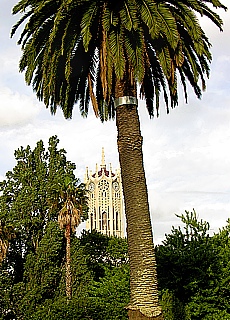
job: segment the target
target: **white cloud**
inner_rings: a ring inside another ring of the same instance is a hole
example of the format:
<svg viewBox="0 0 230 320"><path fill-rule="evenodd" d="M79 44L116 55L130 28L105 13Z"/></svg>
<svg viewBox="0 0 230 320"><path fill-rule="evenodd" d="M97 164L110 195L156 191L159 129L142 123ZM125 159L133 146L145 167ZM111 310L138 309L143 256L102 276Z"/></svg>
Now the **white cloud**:
<svg viewBox="0 0 230 320"><path fill-rule="evenodd" d="M118 156L116 142L116 133L115 122L109 122L102 124L99 119L95 119L94 115L90 114L88 119L81 118L77 109L74 113L72 120L65 120L59 110L55 116L51 116L48 110L43 109L39 115L31 121L21 126L17 126L5 127L0 130L0 162L1 160L0 174L4 174L6 170L10 170L14 162L14 158L13 154L14 150L21 146L25 147L29 144L33 149L36 142L41 139L47 148L49 136L57 135L60 141L59 148L64 148L67 152L67 156L68 160L73 161L77 166L76 174L82 181L87 165L91 170L95 170L96 161L100 165L101 157L101 150L104 146L107 165L111 161L115 170L118 166ZM4 158L8 158L8 161L4 161Z"/></svg>
<svg viewBox="0 0 230 320"><path fill-rule="evenodd" d="M0 127L20 125L27 123L33 120L39 113L40 107L33 98L23 94L19 94L18 92L13 92L8 88L0 88L0 115L1 113L0 122Z"/></svg>
<svg viewBox="0 0 230 320"><path fill-rule="evenodd" d="M18 61L20 56L17 53L16 48L13 48L13 50L10 46L10 48L6 48L1 54L0 57L1 73L2 81L7 79L6 78L10 75L9 74L17 73L18 71Z"/></svg>

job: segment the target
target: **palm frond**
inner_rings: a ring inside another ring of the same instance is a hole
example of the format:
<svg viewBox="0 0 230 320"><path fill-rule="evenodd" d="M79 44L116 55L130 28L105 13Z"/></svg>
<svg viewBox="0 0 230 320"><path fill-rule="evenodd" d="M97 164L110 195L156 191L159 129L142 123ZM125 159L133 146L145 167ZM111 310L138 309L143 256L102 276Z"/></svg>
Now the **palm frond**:
<svg viewBox="0 0 230 320"><path fill-rule="evenodd" d="M94 111L94 112L97 118L99 116L98 107L98 103L93 90L93 86L90 74L88 74L88 81L89 91L93 107Z"/></svg>
<svg viewBox="0 0 230 320"><path fill-rule="evenodd" d="M83 44L86 52L88 51L88 47L91 39L92 39L91 28L92 21L94 17L97 13L98 7L96 1L92 1L85 12L84 11L82 16L81 23L81 32L83 40Z"/></svg>
<svg viewBox="0 0 230 320"><path fill-rule="evenodd" d="M76 227L80 224L81 220L81 214L80 209L77 209L72 202L73 201L67 200L64 205L62 209L59 211L58 218L58 222L61 229L65 229L66 227L66 226L70 225L71 228L74 233Z"/></svg>
<svg viewBox="0 0 230 320"><path fill-rule="evenodd" d="M141 0L137 0L137 3L141 18L143 22L147 27L152 39L157 38L159 35L160 28L158 26L156 22L157 20L157 13L156 15L157 9L157 3L156 5L155 1Z"/></svg>
<svg viewBox="0 0 230 320"><path fill-rule="evenodd" d="M82 115L87 116L90 98L96 115L103 121L114 117L114 108L115 84L117 80L124 82L128 70L130 70L133 80L140 83L142 96L146 96L146 104L151 117L153 114L153 103L158 113L160 97L162 93L168 110L169 98L173 107L177 102L177 73L180 77L187 101L187 92L186 83L192 86L196 95L201 97L201 91L205 89L205 81L209 74L209 66L211 59L210 44L208 39L200 25L197 15L205 16L221 30L223 23L220 17L213 8L228 9L218 0L192 0L180 1L170 0L166 2L151 0L104 1L95 0L88 1L21 0L13 9L13 14L23 14L13 28L10 36L14 36L19 27L24 25L18 42L22 48L22 55L19 65L20 72L25 72L26 83L33 86L39 100L43 101L53 114L60 106L66 118L71 118L74 105L78 103Z"/></svg>
<svg viewBox="0 0 230 320"><path fill-rule="evenodd" d="M109 35L108 42L111 52L112 53L114 70L117 78L122 79L124 75L126 62L125 59L124 50L122 41L123 39L124 28L121 25L121 28L113 29L111 31Z"/></svg>
<svg viewBox="0 0 230 320"><path fill-rule="evenodd" d="M158 28L160 28L160 33L161 35L166 37L167 41L172 48L175 49L177 45L179 40L179 36L177 28L177 26L175 18L172 14L167 5L163 4L158 4L157 9L158 16L157 18Z"/></svg>
<svg viewBox="0 0 230 320"><path fill-rule="evenodd" d="M130 31L133 30L137 30L139 23L137 7L137 4L135 0L126 0L128 1L124 1L124 5L122 7L120 11L120 17L122 25L124 25L125 28Z"/></svg>

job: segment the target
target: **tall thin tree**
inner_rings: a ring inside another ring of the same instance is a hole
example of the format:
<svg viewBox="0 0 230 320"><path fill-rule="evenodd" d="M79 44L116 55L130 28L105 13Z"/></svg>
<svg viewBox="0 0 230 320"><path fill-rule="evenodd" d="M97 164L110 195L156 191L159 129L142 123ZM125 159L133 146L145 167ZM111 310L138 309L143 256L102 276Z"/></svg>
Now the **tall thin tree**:
<svg viewBox="0 0 230 320"><path fill-rule="evenodd" d="M187 82L191 84L197 97L201 98L201 92L205 87L205 77L209 75L209 64L211 60L210 43L199 23L197 15L206 16L221 29L222 21L211 7L227 9L219 0L191 0L181 1L171 0L167 1L151 0L58 0L22 0L13 8L13 13L24 13L12 31L12 36L20 25L25 24L19 42L23 51L19 67L21 71L25 71L26 84L31 84L39 99L54 113L60 105L66 118L71 118L74 105L78 102L81 114L87 116L90 98L96 115L103 121L112 118L116 118L118 137L118 148L126 210L127 230L131 275L130 286L132 292L129 307L129 319L162 319L162 314L158 299L156 268L146 182L143 165L142 142L137 106L137 85L140 85L140 95L146 99L146 106L151 118L154 114L154 108L158 116L160 97L162 93L168 112L170 103L172 108L178 104L178 77L181 81L187 101Z"/></svg>
<svg viewBox="0 0 230 320"><path fill-rule="evenodd" d="M72 285L71 262L71 232L74 232L79 225L81 221L87 210L86 202L87 200L83 184L75 185L79 181L77 180L73 181L66 181L64 190L60 191L60 197L64 200L64 204L58 215L58 221L60 228L65 230L66 246L66 295L68 299L72 299Z"/></svg>

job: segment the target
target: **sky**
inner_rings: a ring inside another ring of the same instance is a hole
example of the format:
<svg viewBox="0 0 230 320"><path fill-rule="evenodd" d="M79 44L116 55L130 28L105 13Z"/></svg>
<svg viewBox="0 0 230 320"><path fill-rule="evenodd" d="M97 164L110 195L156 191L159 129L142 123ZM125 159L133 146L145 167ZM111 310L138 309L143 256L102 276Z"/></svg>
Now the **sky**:
<svg viewBox="0 0 230 320"><path fill-rule="evenodd" d="M171 230L172 226L180 226L180 220L176 216L195 209L198 218L209 222L211 232L216 232L227 224L227 220L230 216L230 154L229 150L230 136L230 11L218 10L224 22L223 33L203 17L201 23L212 44L211 52L213 56L210 78L207 82L207 89L199 101L191 91L189 95L189 102L186 104L181 93L178 107L174 109L167 115L162 104L159 118L149 119L144 101L139 100L139 111L143 140L144 164L148 188L150 208L155 243L160 243ZM10 29L20 17L11 15L13 6L18 2L14 0L1 0L0 5L0 180L3 180L6 172L13 169L15 164L14 151L21 146L25 147L29 145L34 148L37 141L42 140L47 147L49 137L57 135L60 141L59 146L67 151L67 159L77 164L76 176L83 181L86 167L94 171L96 163L100 164L102 146L105 150L105 159L108 166L111 162L114 170L119 167L117 147L117 136L115 122L111 121L102 124L91 111L86 119L81 118L77 104L71 120L65 120L60 110L54 117L45 107L42 102L38 102L35 95L30 87L26 86L23 73L19 73L18 66L21 54L20 48L17 44L20 32L10 39ZM221 1L228 7L228 0Z"/></svg>

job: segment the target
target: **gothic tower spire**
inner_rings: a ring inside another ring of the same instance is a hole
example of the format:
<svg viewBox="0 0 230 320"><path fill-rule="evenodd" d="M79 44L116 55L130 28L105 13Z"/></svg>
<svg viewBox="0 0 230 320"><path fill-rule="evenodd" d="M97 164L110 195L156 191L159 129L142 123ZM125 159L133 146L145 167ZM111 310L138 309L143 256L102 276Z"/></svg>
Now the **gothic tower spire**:
<svg viewBox="0 0 230 320"><path fill-rule="evenodd" d="M89 216L88 220L86 222L86 230L96 230L100 232L109 236L113 236L124 237L124 232L123 199L120 170L116 170L115 174L112 171L112 165L110 164L108 172L106 169L104 148L102 148L100 171L98 171L98 166L96 163L96 172L89 175L88 172L88 167L86 170L85 180L86 188L89 192L88 196Z"/></svg>

